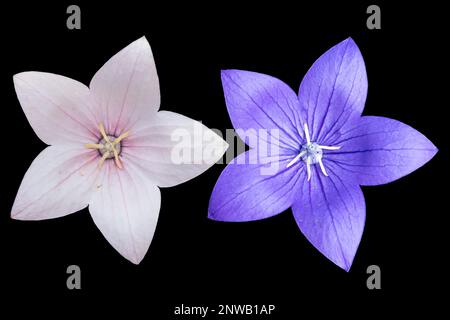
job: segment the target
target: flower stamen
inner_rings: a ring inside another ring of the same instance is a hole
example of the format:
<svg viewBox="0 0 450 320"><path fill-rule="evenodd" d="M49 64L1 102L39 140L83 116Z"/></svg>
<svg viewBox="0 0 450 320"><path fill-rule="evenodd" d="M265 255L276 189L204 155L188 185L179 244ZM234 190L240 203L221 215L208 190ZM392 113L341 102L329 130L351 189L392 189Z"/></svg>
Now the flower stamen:
<svg viewBox="0 0 450 320"><path fill-rule="evenodd" d="M123 166L120 159L119 160L119 156L117 151L114 147L113 150L113 151L115 162L118 168L122 169L123 167Z"/></svg>
<svg viewBox="0 0 450 320"><path fill-rule="evenodd" d="M310 181L311 177L311 161L309 157L306 159L307 175L307 180Z"/></svg>
<svg viewBox="0 0 450 320"><path fill-rule="evenodd" d="M98 143L89 143L85 144L86 148L98 150L101 158L97 167L101 168L106 160L114 158L114 162L119 169L123 169L123 164L120 158L121 148L121 141L130 135L128 130L117 137L112 135L108 135L102 123L100 123L98 127L102 138Z"/></svg>
<svg viewBox="0 0 450 320"><path fill-rule="evenodd" d="M102 123L100 123L99 126L99 130L101 134L103 139L108 143L110 143L110 141L108 135L107 135L104 127Z"/></svg>
<svg viewBox="0 0 450 320"><path fill-rule="evenodd" d="M85 144L85 147L89 149L100 149L104 148L104 145L103 144L99 144L87 143L89 144Z"/></svg>
<svg viewBox="0 0 450 320"><path fill-rule="evenodd" d="M101 169L105 161L110 155L110 154L111 153L107 152L103 154L99 162L98 167L100 169Z"/></svg>
<svg viewBox="0 0 450 320"><path fill-rule="evenodd" d="M306 143L302 145L300 151L287 165L287 167L290 167L300 159L304 161L306 165L307 175L307 180L310 181L311 177L311 164L319 164L320 169L324 176L329 176L326 170L322 160L323 154L323 150L339 150L342 146L327 146L321 145L315 142L311 142L310 132L306 123L305 122L304 129Z"/></svg>
<svg viewBox="0 0 450 320"><path fill-rule="evenodd" d="M319 159L318 161L320 168L322 172L325 176L329 176L328 175L323 164L322 159Z"/></svg>
<svg viewBox="0 0 450 320"><path fill-rule="evenodd" d="M112 143L114 145L118 144L119 143L125 138L129 136L129 131L127 131L125 132L115 139Z"/></svg>
<svg viewBox="0 0 450 320"><path fill-rule="evenodd" d="M302 150L299 154L288 163L287 167L290 167L291 166L301 158L306 152L305 150Z"/></svg>
<svg viewBox="0 0 450 320"><path fill-rule="evenodd" d="M308 144L310 144L311 143L310 138L309 130L306 122L304 125L304 130L307 143Z"/></svg>

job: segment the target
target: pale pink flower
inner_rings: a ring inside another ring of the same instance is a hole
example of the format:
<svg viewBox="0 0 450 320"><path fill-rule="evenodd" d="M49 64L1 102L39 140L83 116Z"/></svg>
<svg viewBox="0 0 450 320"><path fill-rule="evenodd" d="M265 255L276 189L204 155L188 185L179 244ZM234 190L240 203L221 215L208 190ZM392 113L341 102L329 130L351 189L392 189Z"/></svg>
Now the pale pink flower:
<svg viewBox="0 0 450 320"><path fill-rule="evenodd" d="M24 176L12 209L11 218L22 220L39 220L61 217L88 207L93 220L110 244L122 255L137 265L146 253L153 237L160 208L160 187L174 186L193 178L206 170L223 155L228 145L220 137L198 122L179 114L167 111L158 111L160 104L159 83L151 49L144 37L129 45L114 56L95 74L88 87L79 82L56 74L37 72L25 72L14 75L14 84L18 98L28 120L39 138L49 146L38 155ZM174 148L180 147L179 140L174 140L174 132L180 140L183 150L202 155L201 161L173 161Z"/></svg>

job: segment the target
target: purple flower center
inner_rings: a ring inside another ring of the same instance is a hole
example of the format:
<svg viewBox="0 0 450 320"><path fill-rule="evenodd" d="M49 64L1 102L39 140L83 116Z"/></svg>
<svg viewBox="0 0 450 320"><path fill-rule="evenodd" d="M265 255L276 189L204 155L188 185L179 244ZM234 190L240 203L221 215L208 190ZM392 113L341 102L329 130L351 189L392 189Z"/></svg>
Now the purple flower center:
<svg viewBox="0 0 450 320"><path fill-rule="evenodd" d="M300 154L302 154L301 158L305 163L309 160L310 164L315 164L320 162L322 158L323 154L323 151L321 147L316 143L312 142L312 143L302 145L301 151Z"/></svg>
<svg viewBox="0 0 450 320"><path fill-rule="evenodd" d="M287 167L290 167L300 159L304 161L306 165L307 170L308 182L311 178L311 165L319 164L321 170L324 175L328 176L324 165L322 161L323 154L323 150L337 150L341 148L340 146L326 146L320 145L315 142L311 142L309 130L307 125L305 122L304 129L306 143L302 145L301 149L299 154L294 157L288 164Z"/></svg>

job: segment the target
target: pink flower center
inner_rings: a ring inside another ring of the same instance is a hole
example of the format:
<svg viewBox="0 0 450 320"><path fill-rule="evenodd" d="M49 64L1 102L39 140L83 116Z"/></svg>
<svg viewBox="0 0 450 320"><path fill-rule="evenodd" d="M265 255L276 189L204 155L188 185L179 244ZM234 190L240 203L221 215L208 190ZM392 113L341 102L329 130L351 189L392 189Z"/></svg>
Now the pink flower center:
<svg viewBox="0 0 450 320"><path fill-rule="evenodd" d="M99 164L99 169L104 165L105 160L114 158L115 163L118 168L122 169L123 165L120 159L121 147L121 141L129 136L129 131L123 133L117 137L107 134L104 128L103 124L99 124L99 131L102 137L102 139L97 143L91 143L85 144L85 147L91 149L97 149L101 157Z"/></svg>

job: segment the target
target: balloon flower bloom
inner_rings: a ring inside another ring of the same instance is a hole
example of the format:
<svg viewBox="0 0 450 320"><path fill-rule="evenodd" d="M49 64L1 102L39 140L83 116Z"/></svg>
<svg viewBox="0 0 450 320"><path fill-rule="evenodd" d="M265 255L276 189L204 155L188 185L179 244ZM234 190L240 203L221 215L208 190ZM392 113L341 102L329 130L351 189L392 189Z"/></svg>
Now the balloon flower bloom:
<svg viewBox="0 0 450 320"><path fill-rule="evenodd" d="M226 143L216 134L198 122L173 112L158 111L160 104L159 82L151 49L146 39L141 37L115 55L95 74L88 87L79 82L56 74L37 72L25 72L14 75L15 90L26 117L39 138L48 145L33 162L24 177L16 197L11 214L12 218L22 220L38 220L56 218L70 214L89 206L89 211L95 223L109 243L125 258L136 264L142 260L152 240L159 214L161 198L159 187L171 187L186 181L202 173L221 158L227 147ZM201 154L193 160L186 156L180 160L176 155L180 153Z"/></svg>
<svg viewBox="0 0 450 320"><path fill-rule="evenodd" d="M280 213L290 207L300 230L315 248L341 268L349 271L361 239L365 222L365 202L360 186L370 186L388 183L409 174L429 161L437 152L436 147L423 135L409 126L398 121L378 116L362 116L367 93L367 79L364 61L358 48L352 39L348 38L325 52L311 67L302 81L297 95L285 84L276 78L253 72L234 70L222 70L222 80L227 109L234 127L251 149L240 155L224 169L215 186L209 203L209 218L216 220L238 222L263 219ZM276 169L270 175L262 171L269 166ZM269 132L264 135L256 133L261 131ZM270 154L262 151L270 149ZM265 143L266 148L259 147Z"/></svg>

